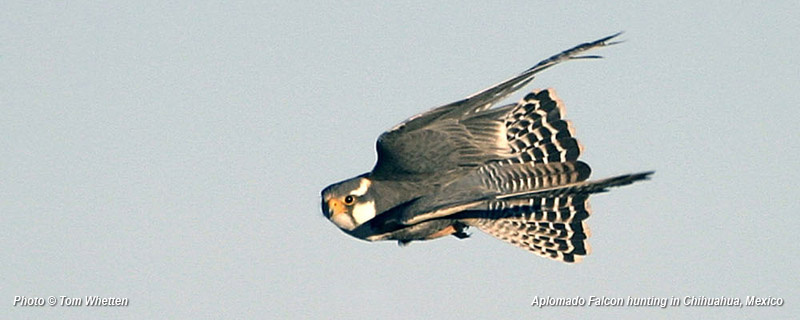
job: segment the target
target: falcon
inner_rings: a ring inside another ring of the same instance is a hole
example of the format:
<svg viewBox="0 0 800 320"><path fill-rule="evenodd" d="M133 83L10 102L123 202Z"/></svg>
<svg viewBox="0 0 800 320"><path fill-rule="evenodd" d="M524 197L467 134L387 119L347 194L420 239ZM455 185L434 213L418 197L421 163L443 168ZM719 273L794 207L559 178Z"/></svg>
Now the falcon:
<svg viewBox="0 0 800 320"><path fill-rule="evenodd" d="M552 89L534 91L524 96L519 102L495 107L498 102L531 82L536 74L563 61L601 57L581 54L589 50L615 44L618 33L595 41L581 44L540 62L519 75L463 99L414 116L379 136L376 146L378 160L371 171L326 187L321 193L322 214L348 235L368 241L394 240L403 245L413 241L429 240L451 235L461 239L469 237L465 230L472 227L543 257L568 263L578 262L591 251L587 241L590 234L585 221L590 216L589 195L647 179L653 171L629 174L589 182L590 165L578 160L583 148L575 137L573 125L564 118L564 106Z"/></svg>

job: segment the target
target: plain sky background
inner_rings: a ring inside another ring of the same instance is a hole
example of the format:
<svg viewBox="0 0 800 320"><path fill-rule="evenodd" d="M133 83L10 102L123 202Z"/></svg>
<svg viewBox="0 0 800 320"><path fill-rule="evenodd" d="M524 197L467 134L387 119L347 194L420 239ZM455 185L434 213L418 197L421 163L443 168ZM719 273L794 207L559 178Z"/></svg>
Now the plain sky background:
<svg viewBox="0 0 800 320"><path fill-rule="evenodd" d="M444 319L634 318L669 319L794 318L800 310L798 170L800 166L800 1L559 2L546 1L428 2L213 2L179 1L166 2L4 1L0 6L0 303L1 319L200 319L204 318L387 319L439 318ZM319 191L329 184L370 170L375 161L374 142L380 133L415 113L461 98L514 75L558 51L623 30L625 43L596 51L604 60L570 62L545 71L527 89L555 87L586 149L582 158L594 168L593 178L656 169L653 180L592 197L592 255L576 266L549 261L475 231L470 239L445 238L399 248L394 242L366 243L347 236L320 215ZM691 307L634 307L531 308L533 297L595 297L761 296L783 298L785 306L769 308ZM130 306L117 308L11 307L15 295L34 297L95 295L129 298Z"/></svg>

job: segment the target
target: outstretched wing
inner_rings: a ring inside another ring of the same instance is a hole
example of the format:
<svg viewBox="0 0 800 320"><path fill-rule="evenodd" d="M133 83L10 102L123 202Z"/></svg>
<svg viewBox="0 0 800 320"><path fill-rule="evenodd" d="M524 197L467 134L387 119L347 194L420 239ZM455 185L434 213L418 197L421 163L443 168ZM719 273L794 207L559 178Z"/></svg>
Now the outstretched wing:
<svg viewBox="0 0 800 320"><path fill-rule="evenodd" d="M591 42L582 44L553 56L536 64L519 75L474 94L462 100L445 105L411 117L380 136L377 143L378 160L370 176L376 179L393 179L431 173L439 173L464 167L474 167L496 159L505 159L511 152L506 137L505 116L515 105L509 105L489 110L495 104L532 81L535 74L563 61L574 59L599 58L598 56L578 56L582 53L595 48L616 44L608 41L620 34L619 33Z"/></svg>

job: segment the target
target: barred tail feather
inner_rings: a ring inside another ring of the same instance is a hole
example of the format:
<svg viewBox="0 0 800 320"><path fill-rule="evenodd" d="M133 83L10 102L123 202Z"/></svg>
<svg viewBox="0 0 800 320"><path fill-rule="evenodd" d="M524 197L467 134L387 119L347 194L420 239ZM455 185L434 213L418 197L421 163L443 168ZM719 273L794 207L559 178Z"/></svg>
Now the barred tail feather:
<svg viewBox="0 0 800 320"><path fill-rule="evenodd" d="M542 163L572 161L577 160L583 149L579 142L574 137L574 128L568 120L563 119L565 112L565 107L552 88L540 91L535 91L526 95L506 117L506 138L513 154L511 162L529 162Z"/></svg>
<svg viewBox="0 0 800 320"><path fill-rule="evenodd" d="M518 199L506 201L499 201L493 205L494 210L481 212L483 218L461 219L467 224L475 227L495 237L544 257L555 260L570 263L578 262L591 251L587 241L590 234L587 226L583 220L589 217L588 195L567 195L562 197L548 198L533 198L522 201Z"/></svg>
<svg viewBox="0 0 800 320"><path fill-rule="evenodd" d="M570 263L578 262L591 251L587 240L590 235L589 229L585 222L591 212L588 199L591 194L606 191L610 188L627 185L638 181L648 179L653 172L643 172L618 176L596 181L584 181L526 193L506 194L488 202L482 211L461 215L461 220L468 225L474 226L495 237L549 259Z"/></svg>

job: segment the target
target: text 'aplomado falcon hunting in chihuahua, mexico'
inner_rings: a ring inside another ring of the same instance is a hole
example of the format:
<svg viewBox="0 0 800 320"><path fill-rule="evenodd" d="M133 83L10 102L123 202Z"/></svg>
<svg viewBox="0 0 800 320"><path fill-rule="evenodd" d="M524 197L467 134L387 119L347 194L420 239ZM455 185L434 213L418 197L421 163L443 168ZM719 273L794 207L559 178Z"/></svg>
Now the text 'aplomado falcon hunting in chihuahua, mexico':
<svg viewBox="0 0 800 320"><path fill-rule="evenodd" d="M531 306L540 308L547 307L655 307L663 308L684 306L690 307L779 307L784 305L784 299L770 296L766 297L747 296L743 299L736 297L727 297L723 296L717 297L695 296L673 297L631 297L633 296L621 297L591 296L585 297L578 296L569 298L560 298L535 296L531 302Z"/></svg>

